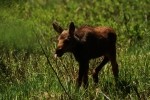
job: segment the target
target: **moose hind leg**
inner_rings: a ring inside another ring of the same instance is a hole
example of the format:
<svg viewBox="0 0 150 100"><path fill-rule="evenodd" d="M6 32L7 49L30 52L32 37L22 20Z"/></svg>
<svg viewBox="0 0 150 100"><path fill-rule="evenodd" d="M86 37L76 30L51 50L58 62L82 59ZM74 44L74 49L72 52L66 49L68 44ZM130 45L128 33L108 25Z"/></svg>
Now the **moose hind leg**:
<svg viewBox="0 0 150 100"><path fill-rule="evenodd" d="M116 82L118 81L118 75L119 71L118 66L116 59L116 50L114 48L114 50L111 54L109 58L111 62L112 67L112 71Z"/></svg>
<svg viewBox="0 0 150 100"><path fill-rule="evenodd" d="M118 75L119 71L118 66L116 59L111 59L111 62L113 74L115 78L116 83L118 80Z"/></svg>
<svg viewBox="0 0 150 100"><path fill-rule="evenodd" d="M99 66L97 67L96 68L93 73L93 79L95 83L98 83L98 75L99 71L103 68L102 67L110 60L105 56L103 60Z"/></svg>

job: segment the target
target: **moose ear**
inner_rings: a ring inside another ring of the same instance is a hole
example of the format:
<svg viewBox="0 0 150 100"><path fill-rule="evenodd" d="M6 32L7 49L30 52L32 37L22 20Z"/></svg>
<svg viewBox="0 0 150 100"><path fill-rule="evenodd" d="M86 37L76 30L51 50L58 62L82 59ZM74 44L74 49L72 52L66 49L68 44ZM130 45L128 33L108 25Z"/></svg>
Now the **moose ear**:
<svg viewBox="0 0 150 100"><path fill-rule="evenodd" d="M59 33L62 33L63 29L61 26L59 26L57 22L53 22L53 24L52 24L55 31Z"/></svg>
<svg viewBox="0 0 150 100"><path fill-rule="evenodd" d="M73 22L71 22L69 26L69 33L72 37L73 35L75 30L75 26Z"/></svg>

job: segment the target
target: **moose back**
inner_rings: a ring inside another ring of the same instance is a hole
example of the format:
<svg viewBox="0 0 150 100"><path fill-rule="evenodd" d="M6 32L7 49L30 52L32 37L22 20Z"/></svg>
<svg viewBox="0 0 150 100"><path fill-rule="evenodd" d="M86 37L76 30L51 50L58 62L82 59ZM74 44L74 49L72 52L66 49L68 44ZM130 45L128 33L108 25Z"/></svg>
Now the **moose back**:
<svg viewBox="0 0 150 100"><path fill-rule="evenodd" d="M93 79L95 83L98 83L98 74L104 65L110 61L112 66L112 71L116 81L117 81L118 77L118 71L119 73L118 66L116 59L116 41L117 37L115 32L112 28L106 27L98 27L86 26L82 26L78 28L77 29L72 21L69 25L69 29L65 30L59 25L55 22L54 21L53 26L54 30L58 33L59 33L58 40L57 49L56 47L55 57L61 57L64 53L68 52L73 53L74 56L76 60L79 64L79 69L77 81L77 86L80 87L83 81L83 84L86 89L88 85L88 79L89 61L91 59L92 59L104 56L103 57L103 61L94 69L93 74Z"/></svg>

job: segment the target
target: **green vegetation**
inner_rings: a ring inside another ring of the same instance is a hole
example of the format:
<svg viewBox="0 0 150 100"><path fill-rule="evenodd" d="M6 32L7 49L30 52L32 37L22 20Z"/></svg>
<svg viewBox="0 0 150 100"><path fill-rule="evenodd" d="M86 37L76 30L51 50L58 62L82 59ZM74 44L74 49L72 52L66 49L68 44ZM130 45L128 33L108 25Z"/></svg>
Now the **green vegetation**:
<svg viewBox="0 0 150 100"><path fill-rule="evenodd" d="M46 99L55 100L71 100L65 92L52 68L53 67L57 73L58 76L66 91L73 100L101 100L105 99L120 100L124 99L127 100L138 100L136 99L146 100L150 99L150 29L150 0L134 0L130 1L124 0L63 0L1 0L0 3L0 99L9 100L23 100L21 99L40 100ZM98 86L95 86L92 79L92 70L97 66L101 59L92 60L90 63L89 80L89 88L86 90L82 88L77 92L75 88L75 81L78 71L78 65L71 54L65 54L62 58L55 60L53 57L56 45L57 35L52 26L53 20L58 22L67 29L69 22L73 21L78 26L87 24L94 26L110 26L114 28L118 36L117 47L117 56L120 72L119 74L120 78L120 85L116 87L109 63L103 69L99 75L100 82L99 82ZM42 51L41 44L46 54ZM49 60L47 61L46 55Z"/></svg>

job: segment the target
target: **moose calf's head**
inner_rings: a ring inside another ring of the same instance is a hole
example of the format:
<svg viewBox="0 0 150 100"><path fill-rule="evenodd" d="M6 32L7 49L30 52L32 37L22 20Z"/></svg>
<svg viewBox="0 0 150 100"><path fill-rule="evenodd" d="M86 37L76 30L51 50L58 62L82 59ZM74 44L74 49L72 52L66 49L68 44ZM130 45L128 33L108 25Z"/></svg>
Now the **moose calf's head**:
<svg viewBox="0 0 150 100"><path fill-rule="evenodd" d="M69 28L68 30L65 30L55 22L54 21L53 26L54 30L58 33L60 34L58 38L58 42L55 54L55 57L60 57L66 52L70 52L73 48L75 42L74 35L75 27L73 22L70 23Z"/></svg>

